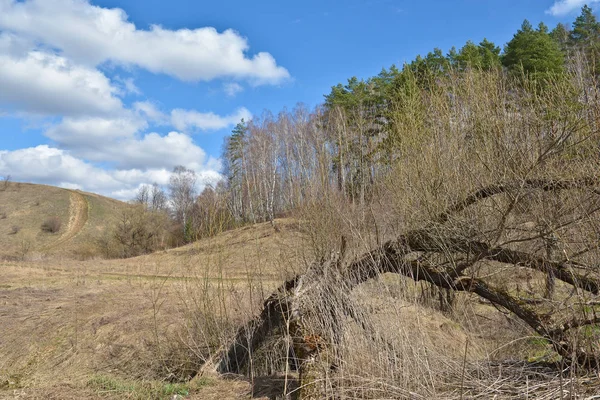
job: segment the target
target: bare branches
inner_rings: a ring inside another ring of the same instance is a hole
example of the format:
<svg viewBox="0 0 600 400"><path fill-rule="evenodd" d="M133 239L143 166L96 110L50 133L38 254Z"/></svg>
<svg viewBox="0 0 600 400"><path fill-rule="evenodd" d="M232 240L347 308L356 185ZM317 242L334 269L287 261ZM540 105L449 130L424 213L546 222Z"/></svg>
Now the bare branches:
<svg viewBox="0 0 600 400"><path fill-rule="evenodd" d="M573 189L588 188L600 185L600 179L596 177L591 176L574 179L559 179L555 180L549 179L528 179L518 182L502 183L489 185L474 192L465 198L452 205L445 211L433 220L439 223L446 223L452 215L457 213L480 201L493 196L515 190L532 189L538 189L546 192Z"/></svg>
<svg viewBox="0 0 600 400"><path fill-rule="evenodd" d="M426 230L419 230L404 235L398 239L398 244L408 252L412 251L433 252L443 252L450 251L468 254L475 254L478 258L500 262L505 264L522 266L542 272L551 271L557 279L594 294L600 293L600 285L598 281L576 273L568 262L557 262L549 260L543 257L535 256L526 252L491 246L484 242L472 241L465 239L435 235Z"/></svg>

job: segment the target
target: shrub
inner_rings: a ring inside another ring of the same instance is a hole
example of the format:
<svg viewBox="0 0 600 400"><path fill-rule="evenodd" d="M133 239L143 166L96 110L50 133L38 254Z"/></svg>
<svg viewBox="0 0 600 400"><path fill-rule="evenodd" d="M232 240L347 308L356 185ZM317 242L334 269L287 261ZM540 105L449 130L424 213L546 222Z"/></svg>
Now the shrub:
<svg viewBox="0 0 600 400"><path fill-rule="evenodd" d="M9 233L9 234L13 235L18 233L20 231L21 227L16 225L13 225L10 230Z"/></svg>
<svg viewBox="0 0 600 400"><path fill-rule="evenodd" d="M59 218L57 217L51 217L44 221L41 226L41 230L44 232L53 233L55 233L59 231L61 227L61 222Z"/></svg>
<svg viewBox="0 0 600 400"><path fill-rule="evenodd" d="M11 177L10 175L7 175L3 177L2 183L0 187L0 191L4 191L8 189L10 183Z"/></svg>

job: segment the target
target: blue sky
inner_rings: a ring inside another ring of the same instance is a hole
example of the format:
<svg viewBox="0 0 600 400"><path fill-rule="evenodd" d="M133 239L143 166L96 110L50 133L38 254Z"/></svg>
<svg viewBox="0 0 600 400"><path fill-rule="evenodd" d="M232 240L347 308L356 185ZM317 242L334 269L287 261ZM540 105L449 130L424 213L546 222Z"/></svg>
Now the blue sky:
<svg viewBox="0 0 600 400"><path fill-rule="evenodd" d="M479 42L485 37L501 46L510 40L525 18L536 24L542 20L552 28L559 22L573 22L585 0L474 0L450 1L367 0L286 2L282 1L104 0L0 0L0 176L11 175L13 180L43 183L91 191L122 199L130 199L140 185L155 182L167 184L170 170L180 163L198 172L200 189L220 179L220 151L223 140L238 120L268 109L275 112L302 102L312 107L320 103L330 87L353 76L366 78L393 64L400 65L439 46L446 53L453 45L459 48L468 40Z"/></svg>

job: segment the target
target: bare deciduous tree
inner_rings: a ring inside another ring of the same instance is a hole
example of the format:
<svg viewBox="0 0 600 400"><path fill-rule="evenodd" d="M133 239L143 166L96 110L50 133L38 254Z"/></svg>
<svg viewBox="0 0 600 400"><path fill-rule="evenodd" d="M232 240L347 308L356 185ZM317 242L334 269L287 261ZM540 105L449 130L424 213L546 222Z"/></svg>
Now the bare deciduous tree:
<svg viewBox="0 0 600 400"><path fill-rule="evenodd" d="M171 175L169 182L169 188L171 205L175 220L182 225L184 236L188 227L189 218L194 202L196 195L196 184L197 178L194 171L183 166L176 166ZM185 238L186 241L192 238Z"/></svg>
<svg viewBox="0 0 600 400"><path fill-rule="evenodd" d="M149 197L150 197L150 206L151 210L156 211L166 211L168 204L168 199L166 194L162 188L155 182L152 186Z"/></svg>
<svg viewBox="0 0 600 400"><path fill-rule="evenodd" d="M7 175L5 175L2 180L1 188L3 191L8 189L8 188L10 184L11 179L11 175L9 174Z"/></svg>

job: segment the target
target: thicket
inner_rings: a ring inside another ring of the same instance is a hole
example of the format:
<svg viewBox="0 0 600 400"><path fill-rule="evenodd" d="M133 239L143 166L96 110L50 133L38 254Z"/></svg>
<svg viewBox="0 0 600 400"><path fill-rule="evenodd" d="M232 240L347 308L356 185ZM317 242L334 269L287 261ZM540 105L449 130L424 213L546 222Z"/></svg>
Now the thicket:
<svg viewBox="0 0 600 400"><path fill-rule="evenodd" d="M542 23L535 29L527 20L503 50L486 40L477 45L470 43L445 55L438 49L400 68L392 67L367 80L351 78L347 84L334 86L321 106L312 111L301 105L276 115L266 112L248 122L241 121L226 142L224 151L228 211L236 223L268 221L283 213L295 212L304 227L316 261L265 300L263 312L238 330L227 351L218 353L216 368L221 372L258 373L260 361L255 358L274 335L283 349L272 359L296 361L268 367L272 370L299 369L302 398L324 398L342 393L350 398L462 398L466 396L563 396L563 378L599 368L600 353L598 349L600 274L600 214L598 159L600 147L600 95L597 78L600 26L587 6L570 30L561 24L551 32ZM462 362L438 346L421 346L424 333L391 327L399 312L374 313L373 299L390 292L381 282L389 273L401 277L399 294L386 300L400 307L415 300L418 281L424 298L481 336L490 305L508 320L506 343L518 343L532 337L542 344L543 352L532 360L557 372L558 386L540 385L534 390L516 378L508 385L500 384L491 360L525 357L526 352L510 352L507 344L484 357L486 366L468 361L468 340ZM568 393L586 393L573 379ZM380 287L379 292L364 289L370 283Z"/></svg>
<svg viewBox="0 0 600 400"><path fill-rule="evenodd" d="M469 41L459 50L452 48L445 56L439 48L399 68L393 66L366 80L350 78L346 84L338 84L327 94L323 105L311 111L302 105L275 115L267 111L237 125L224 144L225 170L229 210L236 222L266 221L324 196L341 195L350 203L363 205L371 202L375 185L385 180L403 161L408 150L431 138L433 128L437 128L444 118L453 118L451 128L464 138L463 143L468 146L479 136L491 135L483 126L467 133L471 127L459 124L467 118L458 111L466 97L474 94L456 92L462 90L488 90L484 87L465 88L465 80L474 79L500 80L498 100L506 102L498 112L519 112L520 102L528 102L562 87L577 113L577 107L588 107L594 86L600 46L600 26L590 8L585 6L571 29L561 24L551 31L542 23L535 29L527 20L501 53L500 47L485 39L479 45ZM448 108L457 115L432 114L440 101L446 102L438 106ZM482 107L475 107L460 111L475 115ZM506 140L520 140L503 131ZM550 102L546 107L555 107Z"/></svg>
<svg viewBox="0 0 600 400"><path fill-rule="evenodd" d="M205 237L211 236L236 226L228 208L226 192L222 183L214 188L208 185L199 196L196 192L196 177L195 172L182 166L177 166L173 170L167 192L157 184L141 186L132 202L132 206L124 210L119 216L118 220L96 244L102 254L110 258L127 258L183 245Z"/></svg>
<svg viewBox="0 0 600 400"><path fill-rule="evenodd" d="M322 105L312 111L301 105L274 115L268 112L238 124L224 145L225 182L198 195L194 194L195 175L184 167L176 167L168 192L157 196L171 201L153 202L150 187L138 197L140 221L153 212L165 217L170 244L185 243L245 223L268 221L293 212L313 253L305 268L291 267L297 274L266 299L262 313L235 328L240 317L222 305L228 297L209 298L208 290L194 290L206 306L221 308L190 318L191 337L183 353L199 355L204 371L243 373L252 376L298 370L301 398L555 398L597 393L598 378L582 379L583 374L600 369L600 308L600 180L598 176L600 141L600 96L597 64L600 26L587 6L570 29L562 24L551 31L542 23L536 28L526 21L503 51L487 39L444 54L438 49L400 68L392 67L371 78L334 86ZM121 224L125 238L156 240L156 236L130 228L129 218ZM464 335L459 348L445 336L435 337L437 321L454 334ZM185 368L185 376L197 374L199 362ZM150 251L142 242L133 253ZM448 328L449 322L461 322L458 329Z"/></svg>
<svg viewBox="0 0 600 400"><path fill-rule="evenodd" d="M563 89L575 116L579 107L592 107L600 53L600 26L590 8L585 6L571 28L561 23L551 31L542 22L535 28L527 20L503 49L484 38L479 44L469 41L459 49L452 48L446 55L438 48L400 68L393 66L368 79L350 78L347 83L334 86L321 105L312 110L300 104L291 110L284 110L275 115L267 110L250 121L241 121L224 143L223 156L225 180L199 194L195 192L196 178L194 172L181 165L174 169L166 192L156 185L141 187L133 203L142 204L148 211L168 216L168 224L158 224L163 231L152 233L162 237L160 241L162 247L180 246L246 223L267 221L335 199L356 207L371 207L381 200L376 194L403 164L422 151L419 146L431 140L434 130L443 125L462 136L461 146L472 147L476 141L494 134L483 119L490 117L500 120L502 116L482 113L518 113L532 101L545 101L547 108L555 107L548 94ZM474 93L461 93L466 90L487 90L485 79L492 85L500 85L496 100L506 102L497 110L484 110L482 105L465 104ZM522 140L508 131L502 132L505 142ZM481 126L470 127L474 122L468 119L482 119ZM560 100L556 107L565 107L565 100ZM145 252L158 249L150 245Z"/></svg>

